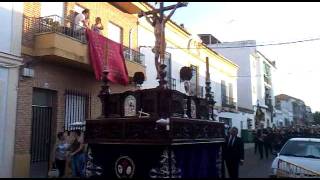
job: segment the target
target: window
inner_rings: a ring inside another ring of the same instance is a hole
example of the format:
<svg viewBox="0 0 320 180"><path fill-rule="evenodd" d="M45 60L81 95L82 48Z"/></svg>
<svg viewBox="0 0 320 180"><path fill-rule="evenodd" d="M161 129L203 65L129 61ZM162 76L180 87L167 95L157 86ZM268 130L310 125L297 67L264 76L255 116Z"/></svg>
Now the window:
<svg viewBox="0 0 320 180"><path fill-rule="evenodd" d="M224 123L230 127L232 127L232 119L230 118L219 117L219 122L223 122Z"/></svg>
<svg viewBox="0 0 320 180"><path fill-rule="evenodd" d="M252 125L253 120L248 118L247 121L247 125L249 130L253 129L252 128L253 123Z"/></svg>
<svg viewBox="0 0 320 180"><path fill-rule="evenodd" d="M132 39L133 29L130 29L129 32L129 36L128 41L129 39L128 43L129 41L129 57L131 61L133 59L133 55L132 52L133 54L132 49Z"/></svg>
<svg viewBox="0 0 320 180"><path fill-rule="evenodd" d="M270 77L271 76L270 67L267 63L263 62L264 66L264 74L268 77Z"/></svg>
<svg viewBox="0 0 320 180"><path fill-rule="evenodd" d="M289 140L285 145L282 150L281 149L280 155L288 156L301 157L311 158L315 159L319 159L320 157L320 144L319 142L305 141L291 141Z"/></svg>
<svg viewBox="0 0 320 180"><path fill-rule="evenodd" d="M132 49L132 45L133 35L133 31L135 30L131 29L130 28L129 35L129 48Z"/></svg>
<svg viewBox="0 0 320 180"><path fill-rule="evenodd" d="M197 86L198 86L197 82L198 76L197 78L198 74L198 67L193 65L191 65L192 71L192 77L190 81L191 86L190 91L190 95L195 96L197 95Z"/></svg>
<svg viewBox="0 0 320 180"><path fill-rule="evenodd" d="M77 4L75 4L73 11L74 12L70 14L70 18L74 24L75 17L77 16L77 15L82 13L82 12L85 8Z"/></svg>
<svg viewBox="0 0 320 180"><path fill-rule="evenodd" d="M266 86L265 89L265 104L268 106L272 106L272 100L271 93L271 89L267 88Z"/></svg>
<svg viewBox="0 0 320 180"><path fill-rule="evenodd" d="M222 104L226 104L227 102L226 94L227 94L226 82L223 80L221 80L221 94Z"/></svg>
<svg viewBox="0 0 320 180"><path fill-rule="evenodd" d="M229 83L229 103L233 103L234 102L233 97L233 87L232 83Z"/></svg>
<svg viewBox="0 0 320 180"><path fill-rule="evenodd" d="M42 17L47 16L56 15L60 17L63 17L64 15L64 2L41 2L41 12L40 16Z"/></svg>
<svg viewBox="0 0 320 180"><path fill-rule="evenodd" d="M74 12L78 13L78 14L82 13L82 11L86 8L81 7L81 6L76 4L74 7Z"/></svg>
<svg viewBox="0 0 320 180"><path fill-rule="evenodd" d="M85 121L89 116L90 118L90 98L89 94L77 92L77 91L66 90L65 97L65 130L72 130L76 128L70 125L77 122L85 123Z"/></svg>
<svg viewBox="0 0 320 180"><path fill-rule="evenodd" d="M122 42L122 29L121 27L114 24L110 22L108 22L108 38L116 42L121 44Z"/></svg>

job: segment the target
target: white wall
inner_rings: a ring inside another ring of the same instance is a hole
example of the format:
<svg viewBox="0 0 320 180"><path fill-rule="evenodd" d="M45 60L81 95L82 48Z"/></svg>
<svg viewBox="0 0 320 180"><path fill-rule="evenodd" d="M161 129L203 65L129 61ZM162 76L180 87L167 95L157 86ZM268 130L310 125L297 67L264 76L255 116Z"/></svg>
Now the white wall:
<svg viewBox="0 0 320 180"><path fill-rule="evenodd" d="M0 49L1 51L6 53L10 53L11 43L11 37L12 25L11 27L12 19L12 9L13 3L7 2L0 2L0 9L1 25L0 32L1 36L0 41Z"/></svg>
<svg viewBox="0 0 320 180"><path fill-rule="evenodd" d="M22 61L21 54L22 19L23 2L0 2L0 15L1 19L0 36L0 145L0 177L12 177L13 160L14 150L15 130L17 97L17 93L19 69L19 64L20 66Z"/></svg>
<svg viewBox="0 0 320 180"><path fill-rule="evenodd" d="M17 88L18 84L18 68L0 68L0 145L1 143L0 150L0 165L0 177L12 177L13 160L14 152L15 127L16 117ZM1 62L1 57L0 60Z"/></svg>
<svg viewBox="0 0 320 180"><path fill-rule="evenodd" d="M293 122L293 111L292 100L288 99L290 100L281 100L280 103L282 115L283 118L287 118L290 122Z"/></svg>
<svg viewBox="0 0 320 180"><path fill-rule="evenodd" d="M1 145L0 152L2 152L1 150L4 146L3 147L5 137L6 135L4 134L5 130L6 118L6 109L7 95L8 77L8 69L0 67L0 143ZM3 162L3 153L0 153L0 162ZM1 163L0 164L0 168L1 166L1 164L3 165L5 163Z"/></svg>
<svg viewBox="0 0 320 180"><path fill-rule="evenodd" d="M243 43L239 42L231 42L229 43L214 44L208 46L224 56L225 57L231 60L239 66L237 85L238 105L238 107L246 108L248 109L252 109L252 100L253 102L252 95L252 84L251 79L247 77L252 74L250 66L251 66L250 61L250 56L253 52L253 48L222 48L225 47L230 47L243 45ZM247 43L251 44L252 42L250 41Z"/></svg>
<svg viewBox="0 0 320 180"><path fill-rule="evenodd" d="M22 23L22 18L23 2L0 2L0 14L1 20L0 37L0 52L2 52L18 56L20 56L21 52L21 45Z"/></svg>
<svg viewBox="0 0 320 180"><path fill-rule="evenodd" d="M237 112L238 113L226 112L222 112L218 113L217 119L218 121L219 117L227 118L231 118L232 120L232 127L237 127L239 131L239 134L238 134L241 138L241 130L244 129L248 129L248 125L247 120L250 119L252 120L252 128L254 128L254 115L249 113ZM242 128L241 125L241 121L242 123Z"/></svg>

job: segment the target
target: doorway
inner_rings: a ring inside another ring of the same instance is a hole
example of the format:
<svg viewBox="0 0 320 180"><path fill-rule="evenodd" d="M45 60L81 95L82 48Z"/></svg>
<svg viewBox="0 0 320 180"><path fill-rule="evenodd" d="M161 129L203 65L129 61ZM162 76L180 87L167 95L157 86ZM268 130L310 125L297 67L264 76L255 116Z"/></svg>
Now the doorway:
<svg viewBox="0 0 320 180"><path fill-rule="evenodd" d="M33 89L32 112L32 122L31 145L31 153L30 176L33 177L47 177L49 167L51 144L52 133L53 107L55 92L48 90L35 88Z"/></svg>

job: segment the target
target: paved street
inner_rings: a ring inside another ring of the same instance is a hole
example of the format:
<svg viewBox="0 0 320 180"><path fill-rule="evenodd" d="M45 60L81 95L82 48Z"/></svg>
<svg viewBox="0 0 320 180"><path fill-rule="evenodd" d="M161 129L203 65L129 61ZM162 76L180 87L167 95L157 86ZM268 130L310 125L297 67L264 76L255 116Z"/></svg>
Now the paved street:
<svg viewBox="0 0 320 180"><path fill-rule="evenodd" d="M268 175L271 165L272 161L275 156L273 155L269 155L269 159L266 159L260 160L258 153L255 156L254 151L254 144L252 143L248 144L245 144L245 161L243 166L240 166L239 177L242 178L267 178L269 174Z"/></svg>

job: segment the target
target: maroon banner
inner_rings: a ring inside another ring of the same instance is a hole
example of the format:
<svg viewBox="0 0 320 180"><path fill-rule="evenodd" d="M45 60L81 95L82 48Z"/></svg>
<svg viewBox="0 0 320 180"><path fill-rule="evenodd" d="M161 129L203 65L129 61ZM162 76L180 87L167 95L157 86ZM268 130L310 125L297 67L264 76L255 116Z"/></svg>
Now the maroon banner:
<svg viewBox="0 0 320 180"><path fill-rule="evenodd" d="M129 83L129 79L124 57L123 52L123 48L122 44L120 44L111 40L106 38L107 42L107 66L109 71L108 78L111 82L118 83L123 85L127 85Z"/></svg>
<svg viewBox="0 0 320 180"><path fill-rule="evenodd" d="M125 60L123 54L123 49L122 45L113 41L108 39L101 35L88 29L87 28L86 33L88 42L89 58L92 66L94 70L95 76L97 80L102 80L102 74L103 70L108 69L109 73L108 74L108 80L112 82L124 85L128 85L129 79L127 69L125 64Z"/></svg>

